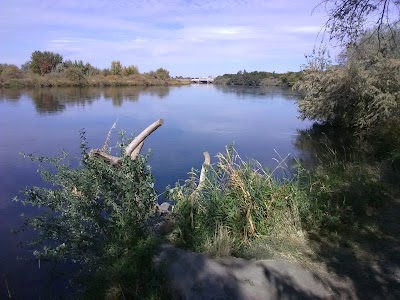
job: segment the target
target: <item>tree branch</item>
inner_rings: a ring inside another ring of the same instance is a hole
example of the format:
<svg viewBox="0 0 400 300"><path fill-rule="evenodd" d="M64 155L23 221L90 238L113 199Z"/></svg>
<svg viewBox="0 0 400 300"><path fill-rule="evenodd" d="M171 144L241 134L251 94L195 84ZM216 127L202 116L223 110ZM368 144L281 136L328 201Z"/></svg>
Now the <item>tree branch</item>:
<svg viewBox="0 0 400 300"><path fill-rule="evenodd" d="M150 125L145 129L137 136L135 138L130 144L126 147L125 152L126 155L130 156L135 148L139 146L139 144L143 142L145 138L146 138L159 127L163 124L163 119L160 119Z"/></svg>
<svg viewBox="0 0 400 300"><path fill-rule="evenodd" d="M145 129L137 136L135 138L125 149L125 155L130 157L133 161L137 158L144 144L144 140L153 132L163 124L163 120L160 119L150 125ZM105 147L100 149L96 149L91 151L91 155L102 158L109 163L114 166L120 164L122 160L122 157L117 157L109 154L105 152ZM105 145L107 145L109 138L110 140L110 135L111 129L107 137ZM115 122L112 128L112 130L115 126Z"/></svg>

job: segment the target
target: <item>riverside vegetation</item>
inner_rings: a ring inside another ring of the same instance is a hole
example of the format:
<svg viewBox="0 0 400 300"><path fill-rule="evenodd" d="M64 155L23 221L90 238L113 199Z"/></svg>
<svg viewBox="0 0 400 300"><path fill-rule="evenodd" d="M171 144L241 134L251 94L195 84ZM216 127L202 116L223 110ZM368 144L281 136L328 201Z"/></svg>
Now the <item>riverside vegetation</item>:
<svg viewBox="0 0 400 300"><path fill-rule="evenodd" d="M367 216L379 212L379 208L387 204L394 189L388 179L399 178L400 162L400 72L399 31L388 30L379 36L367 32L343 51L341 64L334 66L321 53L311 58L302 79L294 86L305 95L298 103L301 116L318 122L307 131L301 131L295 143L308 150L309 157L297 158L294 168L287 167L284 177L276 174L285 166L286 158L278 160L278 169L268 170L255 160L244 161L231 146L217 156L217 162L205 167L205 182L199 190L199 172L193 170L185 182L167 190L168 197L177 202L171 215L175 223L170 234L161 238L155 235L145 226L155 211L157 196L146 156L141 156L136 160L124 159L119 167L113 167L103 161L89 157L84 135L82 141L82 157L78 168L66 164L66 155L53 159L29 157L41 163L52 163L55 167L55 172L42 171L43 178L57 187L53 189L35 188L26 189L24 203L46 208L44 215L27 218L25 225L33 227L39 233L30 245L37 260L72 261L80 266L81 291L86 298L161 298L162 276L152 269L151 259L161 241L168 241L194 251L206 252L214 256L234 255L245 257L257 257L256 249L267 252L266 240L289 256L295 252L290 246L292 241L307 241L307 235L342 234L344 230L355 234ZM117 146L127 145L124 137Z"/></svg>
<svg viewBox="0 0 400 300"><path fill-rule="evenodd" d="M295 83L301 79L303 75L303 71L295 72L278 73L272 72L257 72L259 71L249 72L244 70L239 72L236 74L225 74L221 76L217 76L214 80L215 84L227 85L252 86L271 86L292 87Z"/></svg>
<svg viewBox="0 0 400 300"><path fill-rule="evenodd" d="M8 88L11 87L61 87L76 86L80 87L87 86L144 86L167 85L178 85L191 83L189 80L171 78L168 70L161 68L145 73L140 73L138 67L134 65L128 66L124 66L118 61L112 61L110 68L102 69L97 68L88 63L83 63L83 61L75 61L67 60L63 61L63 57L59 54L47 51L34 51L31 55L31 59L22 65L21 68L12 64L0 64L0 87Z"/></svg>

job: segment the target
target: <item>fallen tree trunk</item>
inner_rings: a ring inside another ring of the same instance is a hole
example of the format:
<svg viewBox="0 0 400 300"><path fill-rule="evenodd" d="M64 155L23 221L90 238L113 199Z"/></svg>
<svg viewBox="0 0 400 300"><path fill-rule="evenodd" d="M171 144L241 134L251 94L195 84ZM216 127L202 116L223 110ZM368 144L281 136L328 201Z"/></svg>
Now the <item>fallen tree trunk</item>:
<svg viewBox="0 0 400 300"><path fill-rule="evenodd" d="M144 140L152 133L163 124L163 120L160 119L151 124L138 135L134 139L125 149L125 155L130 157L133 161L137 158L144 144ZM113 156L105 151L104 145L102 149L96 149L91 151L91 155L101 158L108 162L112 165L117 165L121 163L122 157Z"/></svg>
<svg viewBox="0 0 400 300"><path fill-rule="evenodd" d="M137 136L135 138L125 149L125 154L129 156L132 154L132 153L144 140L146 138L159 127L163 124L163 119L160 119L150 125L145 129Z"/></svg>
<svg viewBox="0 0 400 300"><path fill-rule="evenodd" d="M206 177L206 173L207 169L210 165L210 161L211 161L208 151L204 151L206 152L203 152L204 158L204 163L202 164L202 168L200 173L199 182L196 189L194 190L190 196L191 207L190 216L192 229L194 226L193 203L196 200L205 184Z"/></svg>
<svg viewBox="0 0 400 300"><path fill-rule="evenodd" d="M199 179L199 182L196 190L197 192L201 190L204 185L204 183L206 176L206 168L211 165L210 164L211 161L209 153L207 151L203 152L204 158L204 163L203 163Z"/></svg>

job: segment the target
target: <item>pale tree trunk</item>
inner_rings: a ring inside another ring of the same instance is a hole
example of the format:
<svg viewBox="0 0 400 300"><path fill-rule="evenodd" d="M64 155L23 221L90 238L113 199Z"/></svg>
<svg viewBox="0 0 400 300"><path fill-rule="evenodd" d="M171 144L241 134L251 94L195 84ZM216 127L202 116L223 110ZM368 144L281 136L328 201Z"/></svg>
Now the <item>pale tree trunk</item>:
<svg viewBox="0 0 400 300"><path fill-rule="evenodd" d="M163 120L160 119L151 124L138 135L134 139L125 149L125 155L130 157L133 161L137 158L144 144L144 140L152 133L163 124ZM113 156L105 152L104 146L102 149L98 149L92 150L90 154L97 157L100 157L114 166L120 164L122 160L122 157Z"/></svg>

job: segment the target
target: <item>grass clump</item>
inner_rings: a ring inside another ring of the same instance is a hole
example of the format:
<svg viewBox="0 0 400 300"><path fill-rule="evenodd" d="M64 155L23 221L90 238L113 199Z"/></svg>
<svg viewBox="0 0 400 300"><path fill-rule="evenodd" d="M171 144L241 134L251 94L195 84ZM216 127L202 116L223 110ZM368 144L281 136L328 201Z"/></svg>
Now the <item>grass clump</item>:
<svg viewBox="0 0 400 300"><path fill-rule="evenodd" d="M362 163L337 161L333 161L328 164L322 164L311 170L299 169L298 183L305 192L308 200L305 210L302 214L302 220L307 229L320 229L324 230L344 228L346 226L356 225L358 217L368 214L372 211L383 205L387 199L384 186L381 179L381 171L377 166L373 166Z"/></svg>
<svg viewBox="0 0 400 300"><path fill-rule="evenodd" d="M206 168L206 179L199 190L198 181L198 172L192 171L188 180L183 184L169 190L170 198L177 201L174 211L177 228L175 234L177 243L194 251L206 252L214 256L235 255L245 257L270 258L275 257L275 252L287 257L298 255L296 248L305 246L308 231L319 232L330 230L338 230L347 226L356 226L359 217L368 214L373 210L384 204L386 199L385 188L381 182L380 169L357 161L343 161L334 156L331 150L331 157L326 156L325 161L307 170L299 163L290 178L279 179L275 174L276 170L270 171L255 160L243 161L233 147L228 149L224 154L217 154L218 162Z"/></svg>
<svg viewBox="0 0 400 300"><path fill-rule="evenodd" d="M174 214L179 234L178 243L196 251L205 251L215 255L228 255L238 250L241 243L252 240L260 236L271 235L283 235L289 232L295 233L301 230L301 222L299 212L299 207L303 192L297 188L295 182L288 180L282 182L275 178L273 173L262 167L259 162L252 160L248 162L243 161L235 150L227 147L226 153L217 155L218 163L207 168L205 182L199 192L197 184L197 172L193 171L190 178L182 185L178 185L173 189L169 190L171 198L177 200Z"/></svg>

